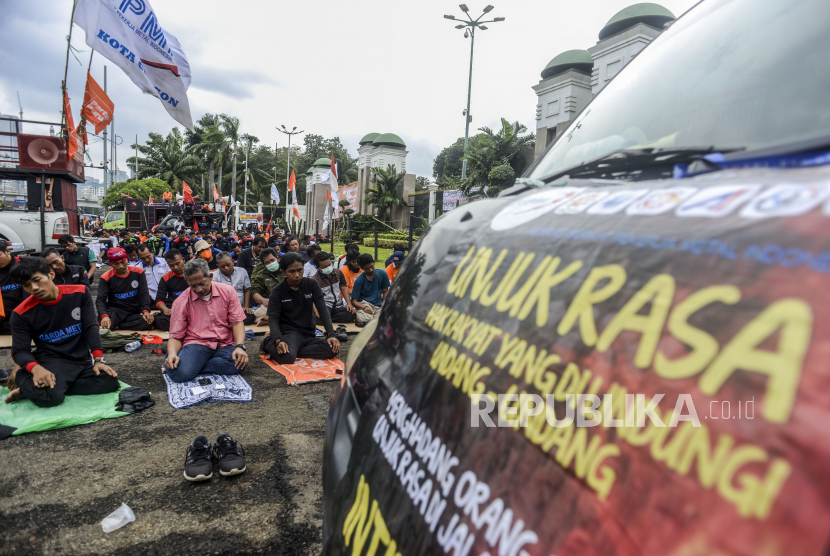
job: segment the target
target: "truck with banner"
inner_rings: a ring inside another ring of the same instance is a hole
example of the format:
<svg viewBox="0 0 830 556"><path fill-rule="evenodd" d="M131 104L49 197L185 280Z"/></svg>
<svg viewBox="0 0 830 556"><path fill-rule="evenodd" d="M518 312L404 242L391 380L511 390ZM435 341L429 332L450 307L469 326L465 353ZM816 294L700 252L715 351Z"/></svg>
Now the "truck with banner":
<svg viewBox="0 0 830 556"><path fill-rule="evenodd" d="M496 198L472 202L443 215L426 230L388 290L379 314L350 344L344 375L328 416L324 456L324 555L568 556L823 556L830 553L830 383L827 370L830 344L830 172L827 90L808 70L816 60L830 56L826 19L814 18L825 6L822 0L766 1L761 14L754 0L706 0L675 21L608 84L515 185ZM788 79L775 75L780 63L787 66ZM772 31L787 41L769 41Z"/></svg>

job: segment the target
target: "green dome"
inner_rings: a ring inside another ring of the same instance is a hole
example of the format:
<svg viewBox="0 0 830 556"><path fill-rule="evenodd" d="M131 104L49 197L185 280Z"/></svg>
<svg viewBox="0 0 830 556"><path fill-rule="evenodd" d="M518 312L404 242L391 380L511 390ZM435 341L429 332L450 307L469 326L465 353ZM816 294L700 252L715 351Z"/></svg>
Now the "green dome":
<svg viewBox="0 0 830 556"><path fill-rule="evenodd" d="M312 169L310 168L309 168L306 173L305 175L312 175L313 173Z"/></svg>
<svg viewBox="0 0 830 556"><path fill-rule="evenodd" d="M542 71L541 76L544 79L560 73L569 69L575 69L590 74L594 63L591 54L586 50L575 49L561 53L552 59Z"/></svg>
<svg viewBox="0 0 830 556"><path fill-rule="evenodd" d="M398 136L394 134L390 133L385 133L376 137L373 141L373 146L382 146L400 149L405 149L406 146L403 140Z"/></svg>
<svg viewBox="0 0 830 556"><path fill-rule="evenodd" d="M371 143L381 134L377 133L369 133L362 138L359 143L361 146L367 144Z"/></svg>
<svg viewBox="0 0 830 556"><path fill-rule="evenodd" d="M314 162L312 166L318 168L331 168L331 158L320 158Z"/></svg>
<svg viewBox="0 0 830 556"><path fill-rule="evenodd" d="M665 23L676 19L674 15L667 9L660 5L652 3L639 3L627 7L620 11L611 18L600 32L598 36L599 40L603 40L609 37L619 33L639 23L643 23L659 29L661 29Z"/></svg>

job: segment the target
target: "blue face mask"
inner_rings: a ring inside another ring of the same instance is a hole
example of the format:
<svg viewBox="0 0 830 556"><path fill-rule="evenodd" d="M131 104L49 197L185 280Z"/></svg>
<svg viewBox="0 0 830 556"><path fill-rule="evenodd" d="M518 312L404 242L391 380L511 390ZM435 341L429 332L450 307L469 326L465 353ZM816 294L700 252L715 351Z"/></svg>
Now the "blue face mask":
<svg viewBox="0 0 830 556"><path fill-rule="evenodd" d="M265 266L271 272L277 272L279 269L279 263L280 262L276 261L272 263Z"/></svg>
<svg viewBox="0 0 830 556"><path fill-rule="evenodd" d="M329 265L328 267L321 269L320 270L321 273L325 275L331 275L334 269L333 265Z"/></svg>

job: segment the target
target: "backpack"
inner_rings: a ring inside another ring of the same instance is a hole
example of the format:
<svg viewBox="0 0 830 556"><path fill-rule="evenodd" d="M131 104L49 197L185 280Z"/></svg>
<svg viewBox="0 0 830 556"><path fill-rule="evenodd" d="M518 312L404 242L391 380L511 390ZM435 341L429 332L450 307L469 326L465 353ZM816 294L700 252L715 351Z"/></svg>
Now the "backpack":
<svg viewBox="0 0 830 556"><path fill-rule="evenodd" d="M118 333L105 328L99 328L101 338L104 352L111 353L122 350L128 344L135 341L142 341L142 337L141 334L135 333L128 335Z"/></svg>

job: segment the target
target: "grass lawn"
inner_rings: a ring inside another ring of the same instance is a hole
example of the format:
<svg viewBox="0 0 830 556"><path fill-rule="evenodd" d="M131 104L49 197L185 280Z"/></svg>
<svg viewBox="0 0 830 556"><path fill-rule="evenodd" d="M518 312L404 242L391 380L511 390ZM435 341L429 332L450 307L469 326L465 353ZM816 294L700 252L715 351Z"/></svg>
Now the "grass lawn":
<svg viewBox="0 0 830 556"><path fill-rule="evenodd" d="M383 262L393 253L392 249L378 247L377 254L378 252L377 259ZM338 257L345 253L345 244L341 243L335 242L334 249L334 254ZM374 257L374 247L367 247L361 244L360 245L360 252L372 254ZM331 244L327 242L321 244L322 249L327 252L331 252Z"/></svg>

